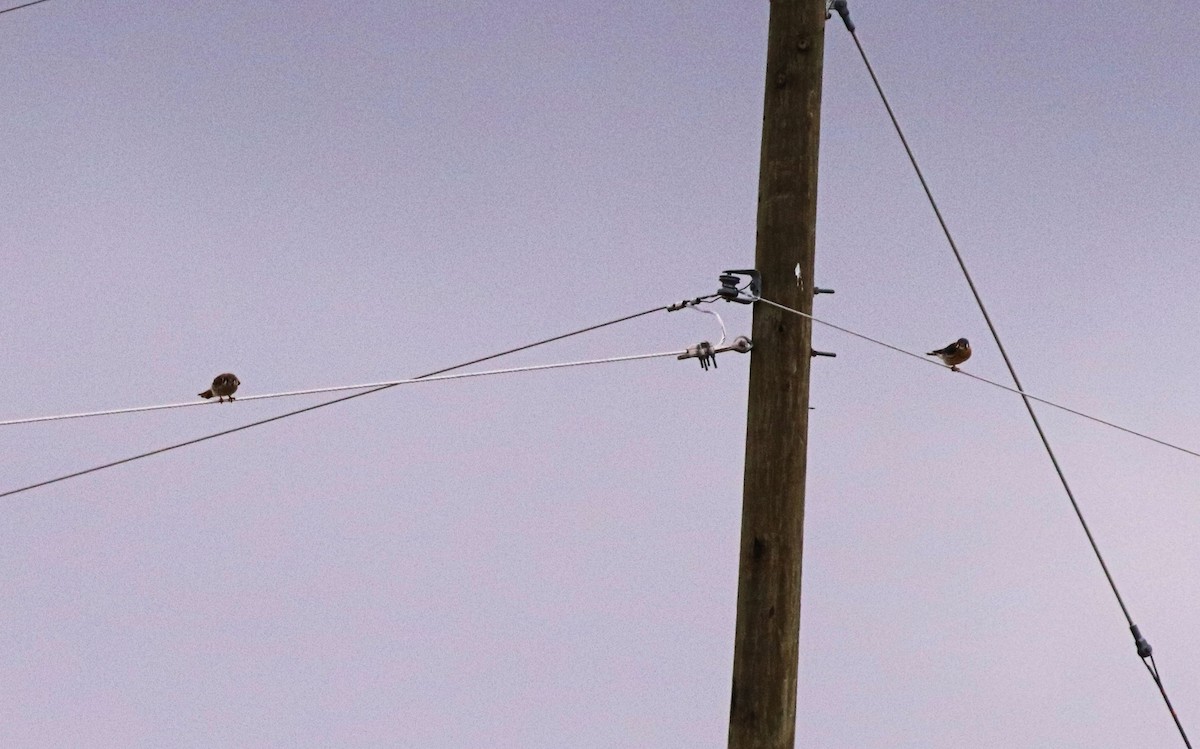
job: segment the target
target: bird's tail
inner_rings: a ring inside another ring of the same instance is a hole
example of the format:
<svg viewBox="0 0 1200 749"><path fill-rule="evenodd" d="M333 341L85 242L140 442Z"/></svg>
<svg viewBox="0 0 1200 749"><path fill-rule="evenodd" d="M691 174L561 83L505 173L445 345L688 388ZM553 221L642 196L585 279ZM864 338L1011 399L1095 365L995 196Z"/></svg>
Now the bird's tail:
<svg viewBox="0 0 1200 749"><path fill-rule="evenodd" d="M200 398L201 397L207 399L211 399L214 395L213 391L210 389L198 394Z"/></svg>

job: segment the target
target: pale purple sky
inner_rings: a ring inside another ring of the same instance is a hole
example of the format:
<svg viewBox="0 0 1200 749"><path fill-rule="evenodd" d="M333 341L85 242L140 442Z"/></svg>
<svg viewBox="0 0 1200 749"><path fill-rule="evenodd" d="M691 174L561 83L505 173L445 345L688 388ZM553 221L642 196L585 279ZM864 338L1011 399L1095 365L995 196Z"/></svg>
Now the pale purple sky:
<svg viewBox="0 0 1200 749"><path fill-rule="evenodd" d="M237 372L245 394L406 377L713 289L720 269L752 265L768 3L422 2L201 4L56 0L0 16L0 204L3 419L190 399L221 371ZM27 747L724 747L735 609L747 359L729 353L712 372L674 359L399 388L4 500L0 513L0 745ZM839 357L814 361L797 744L821 749L1110 748L1182 746L1018 398L821 328L814 342ZM1060 4L857 2L850 10L1028 389L1111 420L1200 449L1200 345L1196 341L1200 187L1198 6L1182 2ZM844 28L827 27L818 247L819 316L921 352L966 335L976 347L970 371L1001 380L1005 371ZM1200 461L1043 407L1044 423L1136 621L1154 645L1167 686L1193 739L1200 738ZM0 491L318 402L314 397L0 428ZM502 361L508 366L682 348L717 334L707 316L664 313ZM724 305L730 335L750 332L749 309Z"/></svg>

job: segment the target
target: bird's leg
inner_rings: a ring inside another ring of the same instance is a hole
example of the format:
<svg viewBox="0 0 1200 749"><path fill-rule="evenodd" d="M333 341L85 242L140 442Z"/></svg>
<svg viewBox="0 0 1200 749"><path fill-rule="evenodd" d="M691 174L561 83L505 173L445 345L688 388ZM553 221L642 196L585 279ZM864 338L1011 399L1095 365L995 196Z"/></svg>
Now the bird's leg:
<svg viewBox="0 0 1200 749"><path fill-rule="evenodd" d="M951 366L950 368L952 372L958 372L960 371L958 367L956 366Z"/></svg>
<svg viewBox="0 0 1200 749"><path fill-rule="evenodd" d="M232 395L228 397L229 402L233 402L235 399Z"/></svg>

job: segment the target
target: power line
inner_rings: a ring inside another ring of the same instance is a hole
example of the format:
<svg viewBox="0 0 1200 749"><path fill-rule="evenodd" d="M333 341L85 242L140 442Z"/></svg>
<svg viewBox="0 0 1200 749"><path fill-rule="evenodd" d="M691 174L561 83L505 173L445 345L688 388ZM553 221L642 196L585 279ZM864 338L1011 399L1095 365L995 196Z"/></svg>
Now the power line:
<svg viewBox="0 0 1200 749"><path fill-rule="evenodd" d="M1021 391L1023 400L1036 429L1056 471L1122 611L1129 625L1133 626L1132 619L1082 513L1070 487L1028 398L1024 393L1019 378L979 293L967 269L965 262L949 229L891 106L886 96L853 26L849 21L848 13L843 13L845 2L833 3L842 16L911 164L946 239L994 340L1017 389Z"/></svg>
<svg viewBox="0 0 1200 749"><path fill-rule="evenodd" d="M33 1L19 5L0 10L0 14L2 14L39 4L48 0L31 0Z"/></svg>
<svg viewBox="0 0 1200 749"><path fill-rule="evenodd" d="M420 378L399 379L372 383L324 387L236 397L235 402L242 402L344 391L372 389L395 386L507 374L621 362L681 355L681 350L655 353L563 362ZM207 400L192 401L36 417L0 421L0 427L102 416L137 413L201 406L217 406L218 402Z"/></svg>
<svg viewBox="0 0 1200 749"><path fill-rule="evenodd" d="M637 355L630 357L618 357L488 371L448 377L422 377L361 384L334 386L237 397L235 401L249 401L342 391L359 390L414 383L420 381L431 381L488 375L562 368L678 354L680 352L665 352L661 354ZM18 418L0 421L0 427L65 420L215 405L219 403L208 400L190 400L182 402L33 417ZM698 304L708 303L712 297L693 299L667 308L670 312L684 307L713 316L720 327L721 338L714 348L720 348L725 344L727 333L723 320L717 313L699 308ZM614 322L619 322L633 318L628 317ZM472 363L488 360L482 359Z"/></svg>
<svg viewBox="0 0 1200 749"><path fill-rule="evenodd" d="M1138 654L1145 663L1151 652L1151 646L1142 636L1131 616L1054 452L1032 406L1031 398L1027 396L995 326L979 293L925 178L856 32L855 24L850 19L846 0L834 0L829 6L838 12L852 38L916 174L952 252L1003 359L1041 441L1124 616L1134 639ZM1156 684L1186 746L1191 749L1191 744L1158 676L1156 668L1150 668Z"/></svg>
<svg viewBox="0 0 1200 749"><path fill-rule="evenodd" d="M152 456L238 432L360 397L411 382L431 379L448 372L589 332L661 311L672 311L711 302L717 295L710 295L667 306L661 306L523 345L430 372L407 380L382 383L369 389L278 415L124 458L0 493L0 499L55 483L75 478ZM601 363L671 355L676 356L689 354L685 351L616 358L579 363L574 362L557 365L540 365L541 369L569 366L581 366L588 363ZM512 371L530 371L534 368L516 368L512 370L498 370L489 374L500 374Z"/></svg>
<svg viewBox="0 0 1200 749"><path fill-rule="evenodd" d="M958 373L991 386L1016 394L1097 423L1184 453L1200 459L1200 452L1143 433L1090 414L1069 407L1048 399L1043 398L959 368ZM947 369L952 367L931 358L827 321L764 298L759 298L761 302L788 312L804 317L822 325L914 358L928 364Z"/></svg>
<svg viewBox="0 0 1200 749"><path fill-rule="evenodd" d="M248 397L237 400L247 400L353 389L373 388L365 391L248 424L108 463L1 493L0 498L9 496L50 484L77 477L225 435L374 392L401 385L544 370L666 357L677 357L688 352L671 351L656 353L512 368L450 375L421 377L372 385L344 386ZM108 413L123 413L196 405L208 405L204 402L137 408Z"/></svg>

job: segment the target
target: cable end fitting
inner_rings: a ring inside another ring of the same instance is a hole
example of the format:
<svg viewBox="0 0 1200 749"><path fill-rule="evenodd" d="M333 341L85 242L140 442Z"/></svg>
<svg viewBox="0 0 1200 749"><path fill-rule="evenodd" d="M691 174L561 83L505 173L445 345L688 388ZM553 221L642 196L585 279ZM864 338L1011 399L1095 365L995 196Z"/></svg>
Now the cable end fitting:
<svg viewBox="0 0 1200 749"><path fill-rule="evenodd" d="M1139 657L1144 659L1152 656L1152 647L1142 635L1137 625L1131 625L1130 630L1133 636Z"/></svg>
<svg viewBox="0 0 1200 749"><path fill-rule="evenodd" d="M848 4L847 0L833 0L832 7L839 15L843 21L847 31L853 33L856 27L850 17L848 9Z"/></svg>
<svg viewBox="0 0 1200 749"><path fill-rule="evenodd" d="M751 339L745 336L737 336L731 344L719 350L720 351L728 350L744 354L750 352L753 346Z"/></svg>

